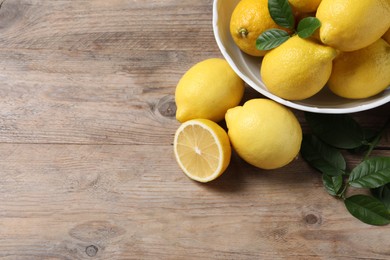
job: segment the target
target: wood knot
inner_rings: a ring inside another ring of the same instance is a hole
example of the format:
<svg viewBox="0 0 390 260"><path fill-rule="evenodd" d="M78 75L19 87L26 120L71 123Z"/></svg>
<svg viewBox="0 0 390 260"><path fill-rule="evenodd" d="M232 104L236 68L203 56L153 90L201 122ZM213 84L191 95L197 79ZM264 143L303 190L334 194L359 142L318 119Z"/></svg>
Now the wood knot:
<svg viewBox="0 0 390 260"><path fill-rule="evenodd" d="M321 222L321 218L315 214L311 213L307 214L304 218L305 223L309 225L320 224Z"/></svg>
<svg viewBox="0 0 390 260"><path fill-rule="evenodd" d="M85 251L88 256L92 257L96 256L97 252L98 252L98 248L96 246L92 245L89 246L85 248L87 249Z"/></svg>
<svg viewBox="0 0 390 260"><path fill-rule="evenodd" d="M160 114L165 117L174 117L176 113L176 105L174 99L174 97L170 95L167 95L160 99L157 105L157 109Z"/></svg>

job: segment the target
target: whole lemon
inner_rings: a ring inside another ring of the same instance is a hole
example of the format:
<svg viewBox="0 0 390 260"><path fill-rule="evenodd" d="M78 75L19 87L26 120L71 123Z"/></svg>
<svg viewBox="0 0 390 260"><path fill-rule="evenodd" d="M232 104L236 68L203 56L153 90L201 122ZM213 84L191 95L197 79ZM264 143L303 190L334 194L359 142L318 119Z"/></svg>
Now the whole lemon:
<svg viewBox="0 0 390 260"><path fill-rule="evenodd" d="M241 0L234 9L230 21L230 33L236 45L244 52L253 56L264 56L267 51L258 50L256 47L256 39L265 31L269 29L275 28L287 30L277 25L271 17L268 8L268 0Z"/></svg>
<svg viewBox="0 0 390 260"><path fill-rule="evenodd" d="M238 105L242 98L244 91L244 81L235 73L226 60L218 58L211 58L197 63L186 72L179 81L175 91L175 100L177 108L176 113L176 117L178 121L183 122L192 119L200 118L207 119L217 122L223 119L227 110L232 107Z"/></svg>
<svg viewBox="0 0 390 260"><path fill-rule="evenodd" d="M317 9L321 1L322 0L288 0L288 1L294 10L300 12L306 13L311 12L315 12Z"/></svg>
<svg viewBox="0 0 390 260"><path fill-rule="evenodd" d="M325 44L333 47L342 51L354 51L365 47L371 44L381 37L390 27L390 0L384 0L322 0L317 10L316 17L321 21L320 34L321 41Z"/></svg>
<svg viewBox="0 0 390 260"><path fill-rule="evenodd" d="M365 98L370 97L379 93L386 89L390 84L390 45L383 39L381 38L368 47L352 52L341 53L333 62L333 70L328 83L330 90L336 94L342 97L354 99Z"/></svg>
<svg viewBox="0 0 390 260"><path fill-rule="evenodd" d="M303 39L298 36L293 36L285 42L265 55L262 62L260 73L263 81L269 91L275 95L288 100L300 100L308 98L314 95L323 88L330 76L332 68L332 60L337 56L337 51L330 47L321 45L307 39Z"/></svg>
<svg viewBox="0 0 390 260"><path fill-rule="evenodd" d="M300 149L302 138L302 129L295 115L287 108L271 100L262 98L248 100L244 105L229 109L225 117L227 125L229 139L234 149L241 158L250 164L263 169L274 169L282 167L291 162L297 155Z"/></svg>

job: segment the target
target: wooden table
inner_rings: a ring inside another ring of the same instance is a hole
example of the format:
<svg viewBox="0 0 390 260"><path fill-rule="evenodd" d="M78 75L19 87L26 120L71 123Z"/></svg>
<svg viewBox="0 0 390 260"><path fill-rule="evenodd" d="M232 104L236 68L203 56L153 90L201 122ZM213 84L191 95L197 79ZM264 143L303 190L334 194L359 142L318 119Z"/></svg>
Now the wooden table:
<svg viewBox="0 0 390 260"><path fill-rule="evenodd" d="M211 23L212 0L141 0L4 0L0 12L0 259L370 259L390 259L390 226L380 227L369 226L353 218L346 210L342 202L329 196L322 187L320 175L300 158L282 169L271 171L256 169L233 155L231 166L222 177L210 184L199 184L188 179L176 164L173 153L173 136L179 124L175 119L174 91L178 81L185 71L197 62L210 57L222 57L214 40ZM367 127L379 127L389 115L390 104L353 116ZM374 154L390 156L390 135L388 131ZM360 158L348 154L348 165L355 165ZM261 97L248 87L245 98ZM302 112L295 112L307 131Z"/></svg>

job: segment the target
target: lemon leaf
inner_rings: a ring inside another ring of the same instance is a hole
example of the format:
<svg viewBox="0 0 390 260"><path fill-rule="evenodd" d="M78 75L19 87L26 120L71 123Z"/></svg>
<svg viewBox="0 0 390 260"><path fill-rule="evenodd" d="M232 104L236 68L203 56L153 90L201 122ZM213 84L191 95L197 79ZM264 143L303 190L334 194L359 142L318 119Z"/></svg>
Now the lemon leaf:
<svg viewBox="0 0 390 260"><path fill-rule="evenodd" d="M328 144L337 148L346 149L353 149L359 147L366 142L365 134L363 129L350 115L346 114L321 114L305 112L305 118L310 127L314 134L318 136L321 140Z"/></svg>
<svg viewBox="0 0 390 260"><path fill-rule="evenodd" d="M383 202L389 211L390 211L390 183L386 184L377 188L371 189L371 194L378 199Z"/></svg>
<svg viewBox="0 0 390 260"><path fill-rule="evenodd" d="M348 211L355 217L365 223L372 225L376 225L380 226L382 225L386 225L390 223L390 213L382 202L375 198L370 196L364 195L354 195L349 197L345 199L345 205Z"/></svg>
<svg viewBox="0 0 390 260"><path fill-rule="evenodd" d="M390 157L374 157L365 160L353 169L349 177L349 184L354 187L359 188L376 188L386 184L390 182Z"/></svg>
<svg viewBox="0 0 390 260"><path fill-rule="evenodd" d="M331 176L337 176L345 174L346 167L346 163L344 158L339 150L326 144L314 135L306 134L303 137L301 149L301 154L305 161L309 162L309 165L313 167L322 173Z"/></svg>
<svg viewBox="0 0 390 260"><path fill-rule="evenodd" d="M280 45L288 39L290 38L290 36L286 31L279 29L270 29L265 31L257 38L256 43L256 48L259 50L270 50Z"/></svg>
<svg viewBox="0 0 390 260"><path fill-rule="evenodd" d="M322 177L323 184L326 190L329 194L333 196L337 196L340 195L340 191L343 185L343 179L342 175L332 176L325 174L323 174Z"/></svg>
<svg viewBox="0 0 390 260"><path fill-rule="evenodd" d="M275 23L282 27L290 29L294 29L295 23L295 21L291 7L289 4L288 0L268 0L268 7L271 17Z"/></svg>
<svg viewBox="0 0 390 260"><path fill-rule="evenodd" d="M299 37L303 38L307 38L313 35L313 34L321 25L321 24L320 20L314 17L306 17L299 22L297 29L297 33Z"/></svg>

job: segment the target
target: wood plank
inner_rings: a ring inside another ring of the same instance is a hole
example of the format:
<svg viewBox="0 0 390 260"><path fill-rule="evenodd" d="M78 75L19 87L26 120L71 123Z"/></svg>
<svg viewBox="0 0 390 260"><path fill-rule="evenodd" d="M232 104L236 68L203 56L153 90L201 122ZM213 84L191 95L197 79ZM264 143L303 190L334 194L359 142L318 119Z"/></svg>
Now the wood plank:
<svg viewBox="0 0 390 260"><path fill-rule="evenodd" d="M173 132L178 125L174 118L174 89L182 74L191 66L201 59L221 56L212 35L210 1L181 1L179 5L174 1L150 1L142 2L114 1L109 4L104 1L80 1L76 4L72 1L57 1L52 3L45 1L6 1L0 10L1 20L5 25L0 31L4 35L0 39L0 64L2 68L0 88L0 142L15 143L62 143L143 144L165 144L171 141ZM375 118L371 124L376 126L388 110L389 104L380 114L375 112L368 114L367 119ZM193 45L192 37L200 46ZM172 34L168 39L161 35Z"/></svg>
<svg viewBox="0 0 390 260"><path fill-rule="evenodd" d="M228 170L221 178L207 185L199 184L189 180L178 168L174 162L172 146L154 146L155 153L151 153L147 145L64 145L0 144L0 152L3 158L0 164L1 171L0 194L0 257L6 259L84 259L96 249L96 259L253 259L288 259L292 257L302 259L340 259L365 258L388 259L390 252L387 244L390 227L375 227L363 224L349 215L341 202L334 199L323 190L319 174L315 174L302 160L296 160L282 171L263 171L245 164L236 155ZM167 154L156 159L155 154ZM385 155L390 156L390 150Z"/></svg>
<svg viewBox="0 0 390 260"><path fill-rule="evenodd" d="M172 142L174 133L179 124L175 119L174 89L179 79L187 69L200 60L221 55L214 40L211 24L213 0L190 1L160 0L55 0L4 0L0 11L0 183L0 259L259 259L389 259L390 226L376 227L363 224L348 213L342 202L331 197L323 189L320 176L299 157L289 165L279 170L265 171L250 166L234 155L227 171L222 177L209 184L201 184L191 181L181 171L174 160ZM381 107L352 115L365 127L377 128L389 117L390 103ZM390 156L390 133L388 129L373 155ZM360 162L361 157L346 153L349 168ZM262 96L248 87L243 101ZM304 130L308 131L303 112L295 110Z"/></svg>
<svg viewBox="0 0 390 260"><path fill-rule="evenodd" d="M5 24L0 30L0 65L2 69L0 88L1 133L0 142L29 143L115 143L158 144L170 142L172 138L171 132L175 128L173 95L175 87L182 74L196 62L211 56L221 56L212 35L210 1L179 1L142 1L78 1L76 5L74 1L5 1L0 11L0 23ZM209 52L194 44L194 37L201 46L208 45ZM150 135L150 130L157 134Z"/></svg>

